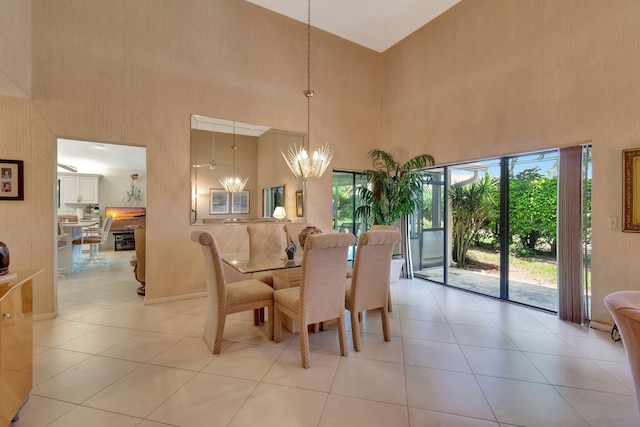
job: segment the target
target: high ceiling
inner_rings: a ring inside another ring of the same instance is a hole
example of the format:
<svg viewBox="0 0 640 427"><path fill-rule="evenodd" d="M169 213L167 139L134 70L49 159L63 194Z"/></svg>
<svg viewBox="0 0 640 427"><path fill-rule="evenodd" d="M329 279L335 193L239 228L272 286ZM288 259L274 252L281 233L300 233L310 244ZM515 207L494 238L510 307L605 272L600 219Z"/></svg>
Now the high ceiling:
<svg viewBox="0 0 640 427"><path fill-rule="evenodd" d="M460 0L312 0L311 4L311 25L360 45L379 52L383 52L423 26L459 2ZM245 0L249 2L302 22L307 23L307 1L301 0Z"/></svg>
<svg viewBox="0 0 640 427"><path fill-rule="evenodd" d="M312 0L311 5L311 25L355 43L379 52L383 52L411 34L459 2L459 0L376 0ZM58 163L74 166L81 172L98 172L106 168L118 168L138 170L144 169L144 149L133 147L77 141L61 140L58 145ZM307 24L307 0L245 0L251 3ZM59 168L59 172L67 172Z"/></svg>

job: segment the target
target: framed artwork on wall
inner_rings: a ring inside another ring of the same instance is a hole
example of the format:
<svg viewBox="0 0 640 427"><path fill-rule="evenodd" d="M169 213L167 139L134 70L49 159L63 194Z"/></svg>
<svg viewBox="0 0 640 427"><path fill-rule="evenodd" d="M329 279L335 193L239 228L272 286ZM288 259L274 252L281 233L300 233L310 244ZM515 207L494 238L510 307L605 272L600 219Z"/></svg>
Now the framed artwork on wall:
<svg viewBox="0 0 640 427"><path fill-rule="evenodd" d="M231 193L231 214L247 214L250 212L249 207L249 189L244 191Z"/></svg>
<svg viewBox="0 0 640 427"><path fill-rule="evenodd" d="M19 160L10 160L0 159L0 200L24 200L24 182L23 161Z"/></svg>
<svg viewBox="0 0 640 427"><path fill-rule="evenodd" d="M623 222L622 231L627 232L640 232L640 148L632 149L623 150Z"/></svg>
<svg viewBox="0 0 640 427"><path fill-rule="evenodd" d="M296 216L298 217L302 217L304 216L303 205L303 192L301 191L296 191Z"/></svg>
<svg viewBox="0 0 640 427"><path fill-rule="evenodd" d="M229 195L225 190L221 189L210 189L210 214L225 214L229 213Z"/></svg>

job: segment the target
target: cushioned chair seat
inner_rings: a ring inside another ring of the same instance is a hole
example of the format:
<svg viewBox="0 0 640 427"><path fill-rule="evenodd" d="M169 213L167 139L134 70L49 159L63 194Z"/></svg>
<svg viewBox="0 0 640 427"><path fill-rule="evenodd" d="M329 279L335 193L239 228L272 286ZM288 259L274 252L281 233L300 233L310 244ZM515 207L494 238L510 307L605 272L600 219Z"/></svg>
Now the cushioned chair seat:
<svg viewBox="0 0 640 427"><path fill-rule="evenodd" d="M235 282L226 285L227 295L227 304L234 306L236 311L244 311L252 309L250 308L242 308L247 305L254 305L256 301L264 300L267 301L271 299L273 294L273 289L261 281L253 279Z"/></svg>

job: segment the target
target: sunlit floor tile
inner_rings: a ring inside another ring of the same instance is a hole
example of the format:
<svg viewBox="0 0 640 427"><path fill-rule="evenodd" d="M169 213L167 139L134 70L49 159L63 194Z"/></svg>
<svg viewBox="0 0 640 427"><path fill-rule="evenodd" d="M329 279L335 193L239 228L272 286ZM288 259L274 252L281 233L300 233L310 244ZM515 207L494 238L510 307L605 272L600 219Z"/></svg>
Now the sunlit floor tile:
<svg viewBox="0 0 640 427"><path fill-rule="evenodd" d="M525 355L548 380L551 384L570 387L621 394L633 394L627 387L614 378L592 361L587 359L558 356L534 353L526 353Z"/></svg>
<svg viewBox="0 0 640 427"><path fill-rule="evenodd" d="M33 356L33 384L35 385L60 373L92 357L90 354L69 351L52 348Z"/></svg>
<svg viewBox="0 0 640 427"><path fill-rule="evenodd" d="M403 377L404 369L403 365L399 364L362 359L350 358L341 358L330 393L402 405L407 405L405 381Z"/></svg>
<svg viewBox="0 0 640 427"><path fill-rule="evenodd" d="M55 347L84 335L102 328L102 326L98 325L76 322L69 322L34 334L33 339L33 343L36 345L48 347Z"/></svg>
<svg viewBox="0 0 640 427"><path fill-rule="evenodd" d="M82 403L116 381L141 365L137 363L127 361L96 356L89 359L35 386L32 391L36 395L53 398L63 401L78 404Z"/></svg>
<svg viewBox="0 0 640 427"><path fill-rule="evenodd" d="M76 405L49 398L39 396L32 394L29 400L20 413L20 417L18 421L11 424L11 427L44 427L49 425L54 421L76 407Z"/></svg>
<svg viewBox="0 0 640 427"><path fill-rule="evenodd" d="M199 426L206 427L227 426L257 386L257 382L222 376L199 373L150 414L147 418L154 421L178 425L182 427L194 427Z"/></svg>
<svg viewBox="0 0 640 427"><path fill-rule="evenodd" d="M172 395L195 375L195 372L151 365L142 365L142 366L103 390L83 404L87 406L137 417L145 418L149 414L163 402Z"/></svg>
<svg viewBox="0 0 640 427"><path fill-rule="evenodd" d="M176 368L200 371L217 356L212 354L205 342L201 337L186 337L167 350L159 354L147 363ZM223 342L222 351L231 343L227 342Z"/></svg>
<svg viewBox="0 0 640 427"><path fill-rule="evenodd" d="M103 356L142 362L146 362L174 345L183 339L182 336L146 331L138 334L125 341L113 346L101 353Z"/></svg>
<svg viewBox="0 0 640 427"><path fill-rule="evenodd" d="M636 399L634 395L626 396L587 390L582 390L574 388L560 387L555 387L559 392L587 422L591 426L599 426L634 427L640 425L640 419Z"/></svg>
<svg viewBox="0 0 640 427"><path fill-rule="evenodd" d="M529 331L506 331L506 334L509 338L517 347L521 352L528 352L548 354L559 355L574 357L585 357L583 353L554 333L544 333Z"/></svg>
<svg viewBox="0 0 640 427"><path fill-rule="evenodd" d="M301 355L299 351L291 350L284 350L278 359L263 378L263 382L302 388L312 390L328 392L333 381L341 356L332 355L320 353L310 353L310 364L311 368L307 369L303 368L301 364Z"/></svg>
<svg viewBox="0 0 640 427"><path fill-rule="evenodd" d="M105 326L100 329L60 345L58 348L74 351L84 352L94 354L98 354L113 346L125 341L141 332L129 329Z"/></svg>
<svg viewBox="0 0 640 427"><path fill-rule="evenodd" d="M205 316L201 315L195 315L177 314L172 318L150 329L151 331L184 336L188 336L195 331L203 327L205 320Z"/></svg>
<svg viewBox="0 0 640 427"><path fill-rule="evenodd" d="M477 376L478 381L483 392L497 418L498 422L526 426L554 426L559 425L577 427L586 427L587 425L578 414L551 385L490 377Z"/></svg>
<svg viewBox="0 0 640 427"><path fill-rule="evenodd" d="M410 305L399 305L398 309L399 311L399 317L402 319L406 319L427 321L436 322L447 322L439 307L434 302L434 305L429 307Z"/></svg>
<svg viewBox="0 0 640 427"><path fill-rule="evenodd" d="M111 326L142 330L150 330L160 324L173 318L174 313L156 310L150 310L144 309L136 314L116 321Z"/></svg>
<svg viewBox="0 0 640 427"><path fill-rule="evenodd" d="M386 427L391 426L398 427L409 426L408 414L406 406L402 405L396 405L344 396L330 394L323 412L319 427L347 426L354 427Z"/></svg>
<svg viewBox="0 0 640 427"><path fill-rule="evenodd" d="M133 427L138 425L141 421L141 419L118 414L80 406L78 406L61 417L49 425L51 427L84 427L88 426L95 427L110 427L114 426L123 427Z"/></svg>
<svg viewBox="0 0 640 427"><path fill-rule="evenodd" d="M460 344L511 350L518 350L515 345L502 330L496 327L487 327L467 325L449 325L457 342Z"/></svg>
<svg viewBox="0 0 640 427"><path fill-rule="evenodd" d="M430 322L405 319L401 319L402 337L405 338L417 340L426 340L447 343L456 343L455 338L448 324L439 322Z"/></svg>
<svg viewBox="0 0 640 427"><path fill-rule="evenodd" d="M410 366L405 366L405 371L407 390L408 406L417 408L486 420L495 421L495 417L476 380L472 374L435 369Z"/></svg>
<svg viewBox="0 0 640 427"><path fill-rule="evenodd" d="M518 351L469 346L461 346L463 352L474 374L514 379L533 382L548 383L547 379L540 372L525 355Z"/></svg>
<svg viewBox="0 0 640 427"><path fill-rule="evenodd" d="M620 341L615 342L608 338L603 340L602 336L590 337L573 336L563 335L562 339L580 351L585 356L592 359L599 360L627 363L628 361L623 345Z"/></svg>
<svg viewBox="0 0 640 427"><path fill-rule="evenodd" d="M204 372L252 380L260 381L285 349L239 343L235 343L223 351L201 371Z"/></svg>
<svg viewBox="0 0 640 427"><path fill-rule="evenodd" d="M231 427L259 426L264 427L299 426L314 426L318 424L327 399L327 394L315 391L305 390L289 387L261 383L238 412L229 425Z"/></svg>
<svg viewBox="0 0 640 427"><path fill-rule="evenodd" d="M391 337L391 341L385 342L382 335L361 334L360 339L361 347L361 351L356 352L353 347L353 339L350 333L347 337L349 349L348 357L352 357L396 363L403 363L403 352L402 339L398 337Z"/></svg>
<svg viewBox="0 0 640 427"><path fill-rule="evenodd" d="M409 407L409 418L411 427L432 427L436 426L449 427L499 427L497 422L490 421L437 412L421 409Z"/></svg>
<svg viewBox="0 0 640 427"><path fill-rule="evenodd" d="M463 353L458 344L446 343L432 341L403 339L403 345L404 363L408 365L415 365L425 367L472 373Z"/></svg>

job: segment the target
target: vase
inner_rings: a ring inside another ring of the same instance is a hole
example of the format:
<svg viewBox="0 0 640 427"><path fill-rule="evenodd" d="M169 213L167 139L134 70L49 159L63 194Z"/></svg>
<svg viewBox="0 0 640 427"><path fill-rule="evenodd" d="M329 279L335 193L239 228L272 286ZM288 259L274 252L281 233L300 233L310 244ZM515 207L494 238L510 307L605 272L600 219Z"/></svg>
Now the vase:
<svg viewBox="0 0 640 427"><path fill-rule="evenodd" d="M2 242L0 240L0 275L3 275L8 273L9 269L9 263L10 259L9 254L9 250L7 246Z"/></svg>

